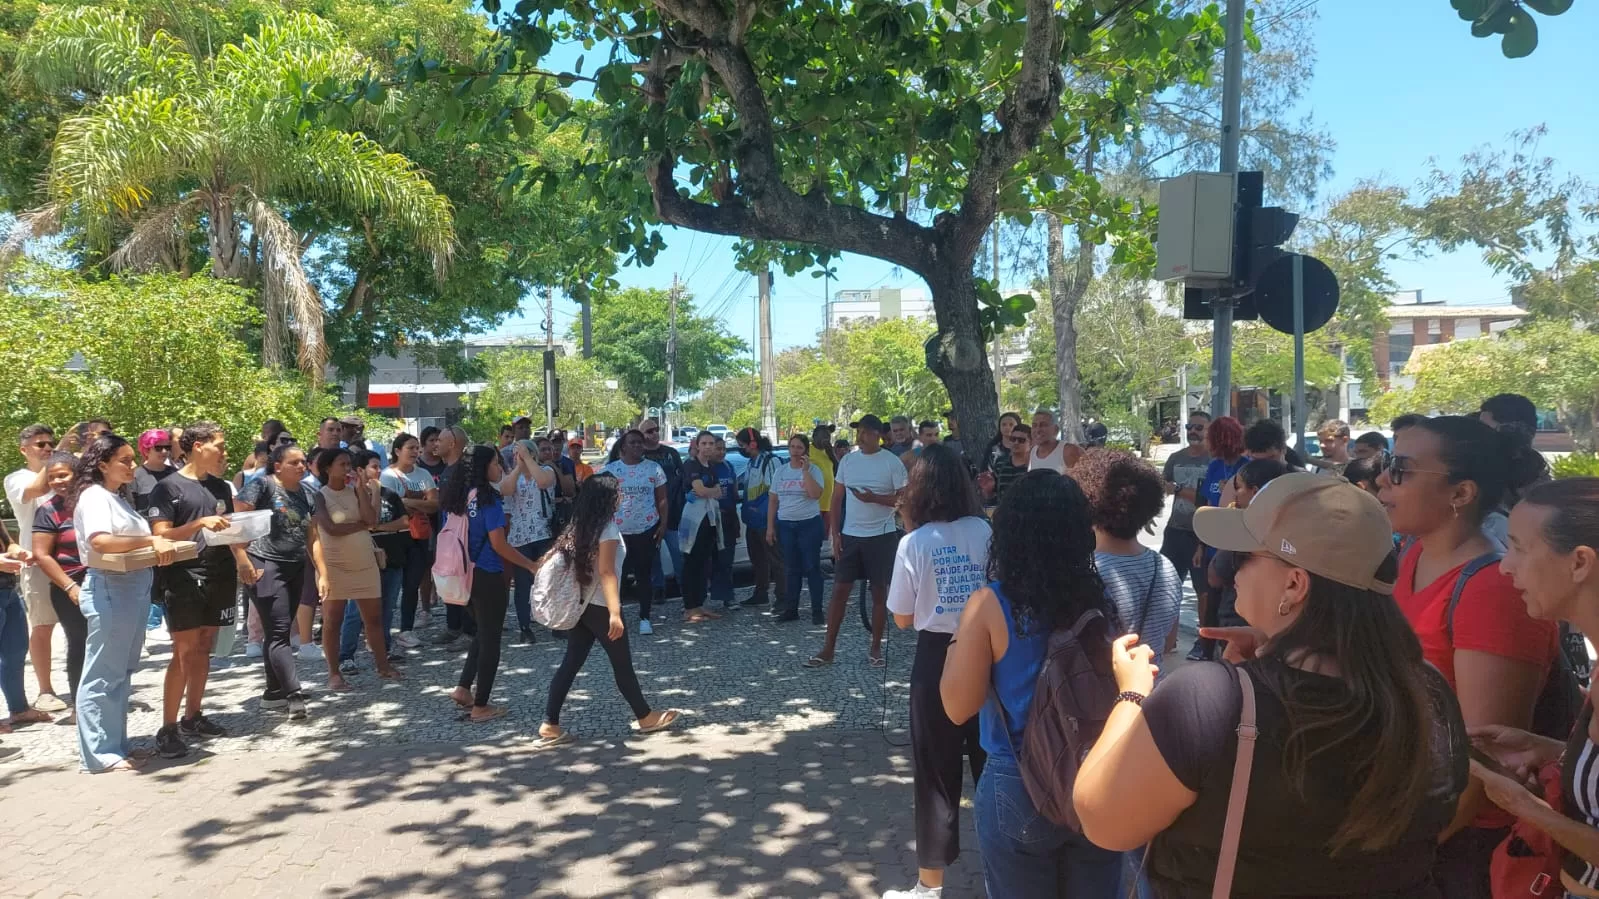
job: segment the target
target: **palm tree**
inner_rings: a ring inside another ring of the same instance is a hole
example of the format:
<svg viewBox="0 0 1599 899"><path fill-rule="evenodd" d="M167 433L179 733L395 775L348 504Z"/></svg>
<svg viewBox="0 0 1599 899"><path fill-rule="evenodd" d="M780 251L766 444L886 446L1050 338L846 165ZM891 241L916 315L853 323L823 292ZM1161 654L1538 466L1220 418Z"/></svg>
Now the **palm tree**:
<svg viewBox="0 0 1599 899"><path fill-rule="evenodd" d="M270 21L254 36L205 55L162 29L145 37L138 23L121 12L86 6L42 16L19 49L16 69L43 90L72 92L91 101L59 127L46 177L46 204L22 216L0 251L0 265L17 255L27 238L76 224L95 248L109 251L113 268L184 270L191 229L203 228L213 276L258 286L264 315L263 355L268 365L281 365L290 332L297 343L297 364L314 384L320 383L327 356L321 300L300 261L318 235L295 231L287 210L314 210L320 218L370 219L397 230L429 257L441 278L450 260L454 236L451 204L410 161L363 136L301 115L302 101L319 86L340 84L361 74L364 62L329 23L310 14L294 14Z"/></svg>

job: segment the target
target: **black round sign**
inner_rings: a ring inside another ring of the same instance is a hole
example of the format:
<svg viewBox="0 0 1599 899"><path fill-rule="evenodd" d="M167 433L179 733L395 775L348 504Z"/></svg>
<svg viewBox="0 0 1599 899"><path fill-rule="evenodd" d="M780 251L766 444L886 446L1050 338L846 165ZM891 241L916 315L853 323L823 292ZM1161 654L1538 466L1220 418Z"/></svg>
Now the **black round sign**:
<svg viewBox="0 0 1599 899"><path fill-rule="evenodd" d="M1260 318L1273 328L1282 332L1292 334L1294 330L1293 295L1295 254L1287 254L1268 264L1255 281L1253 301ZM1301 256L1303 268L1304 332L1310 333L1326 325L1336 311L1339 297L1339 286L1335 275L1327 265L1315 257Z"/></svg>

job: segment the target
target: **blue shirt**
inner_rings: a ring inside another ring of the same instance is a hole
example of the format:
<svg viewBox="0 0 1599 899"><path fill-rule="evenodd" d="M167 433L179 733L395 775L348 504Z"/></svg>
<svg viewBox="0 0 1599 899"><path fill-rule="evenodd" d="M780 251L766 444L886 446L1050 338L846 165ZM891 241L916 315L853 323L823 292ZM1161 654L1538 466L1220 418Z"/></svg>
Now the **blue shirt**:
<svg viewBox="0 0 1599 899"><path fill-rule="evenodd" d="M468 535L468 550L477 549L473 560L476 567L488 572L499 573L504 571L504 562L489 540L489 533L496 529L507 529L507 521L503 504L497 494L490 494L491 498L469 500L467 510L469 530Z"/></svg>
<svg viewBox="0 0 1599 899"><path fill-rule="evenodd" d="M988 585L996 597L1003 612L1009 640L1005 655L993 664L991 671L992 692L979 712L980 743L990 757L1016 762L1012 746L1020 746L1034 693L1036 681L1048 649L1049 633L1041 631L1018 637L1010 603L996 580ZM1003 705L1011 733L1006 734L999 710L995 703L995 695Z"/></svg>
<svg viewBox="0 0 1599 899"><path fill-rule="evenodd" d="M1196 506L1219 507L1222 489L1249 460L1246 456L1241 456L1231 466L1222 459L1213 459L1207 467L1198 492Z"/></svg>

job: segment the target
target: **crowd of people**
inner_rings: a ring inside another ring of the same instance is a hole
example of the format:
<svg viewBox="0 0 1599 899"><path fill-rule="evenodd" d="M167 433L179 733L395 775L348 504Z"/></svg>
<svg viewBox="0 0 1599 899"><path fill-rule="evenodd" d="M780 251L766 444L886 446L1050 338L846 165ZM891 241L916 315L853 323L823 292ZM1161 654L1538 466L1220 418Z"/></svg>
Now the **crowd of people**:
<svg viewBox="0 0 1599 899"><path fill-rule="evenodd" d="M534 642L541 570L570 578L581 598L536 736L539 748L572 743L560 711L595 642L643 734L672 727L681 713L650 706L634 670L623 603L635 605L637 634L654 634L668 575L681 585L685 627L762 605L778 623L800 620L803 590L823 642L804 667L829 668L857 583L871 635L865 664L882 668L886 623L916 631L909 695L917 881L884 899L940 897L946 868L957 862L965 771L989 896L1256 895L1471 897L1535 895L1556 880L1569 896L1599 896L1599 734L1561 630L1599 627L1599 478L1554 481L1531 441L1536 415L1523 397L1490 398L1477 416L1402 416L1387 436L1325 421L1315 457L1300 458L1277 423L1191 414L1184 446L1157 469L1131 452L1065 443L1052 413L1006 414L986 446L962 442L957 425L860 415L847 442L827 427L788 439L786 459L754 428L732 439L747 463L736 472L722 438L705 431L681 454L650 418L620 435L603 465L584 464L579 443L513 421L495 446L473 445L458 427L398 435L382 452L367 444L355 421L326 420L308 449L272 421L231 484L222 430L209 422L143 432L131 443L102 421L79 426L73 453L43 424L20 432L25 467L4 480L22 532L0 558L0 682L10 714L0 730L70 715L85 771L132 770L146 757L126 729L130 686L156 606L173 638L153 752L172 758L227 729L205 712L207 672L246 597L248 656L263 659L262 707L309 715L295 656L322 658L331 692L356 689L362 635L377 679L394 679L429 615L446 616L439 642L465 654L452 699L468 723L505 716L492 697L510 610L520 640ZM464 603L446 602L430 573L455 535L473 573ZM1170 675L1185 580L1197 594L1201 630L1182 667ZM1504 859L1548 858L1526 893L1507 892ZM220 539L240 512L270 512L263 534L245 543ZM755 575L753 595L735 604L731 565L742 538ZM66 634L68 704L50 677L55 624ZM1171 503L1158 552L1140 543ZM39 690L29 703L21 674L31 654ZM833 588L823 596L822 545L834 560ZM1529 826L1554 844L1528 843Z"/></svg>

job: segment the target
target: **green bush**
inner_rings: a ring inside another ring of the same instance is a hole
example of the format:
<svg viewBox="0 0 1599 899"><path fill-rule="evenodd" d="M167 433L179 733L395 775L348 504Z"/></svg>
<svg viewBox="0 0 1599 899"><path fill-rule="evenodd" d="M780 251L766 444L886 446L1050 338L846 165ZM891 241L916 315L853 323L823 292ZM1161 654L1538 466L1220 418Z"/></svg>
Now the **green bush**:
<svg viewBox="0 0 1599 899"><path fill-rule="evenodd" d="M237 468L248 454L265 418L280 418L296 436L309 443L322 416L341 414L338 404L328 393L309 394L303 382L288 373L263 368L240 336L260 322L250 291L206 276L151 275L89 282L61 270L27 267L11 278L0 316L0 471L12 471L22 464L15 436L23 426L42 421L57 430L58 436L84 419L108 418L117 432L130 440L144 429L185 424L204 418L218 422L227 434L230 468Z"/></svg>
<svg viewBox="0 0 1599 899"><path fill-rule="evenodd" d="M1552 472L1556 478L1587 476L1599 476L1599 455L1588 453L1573 453L1556 460L1552 466Z"/></svg>

